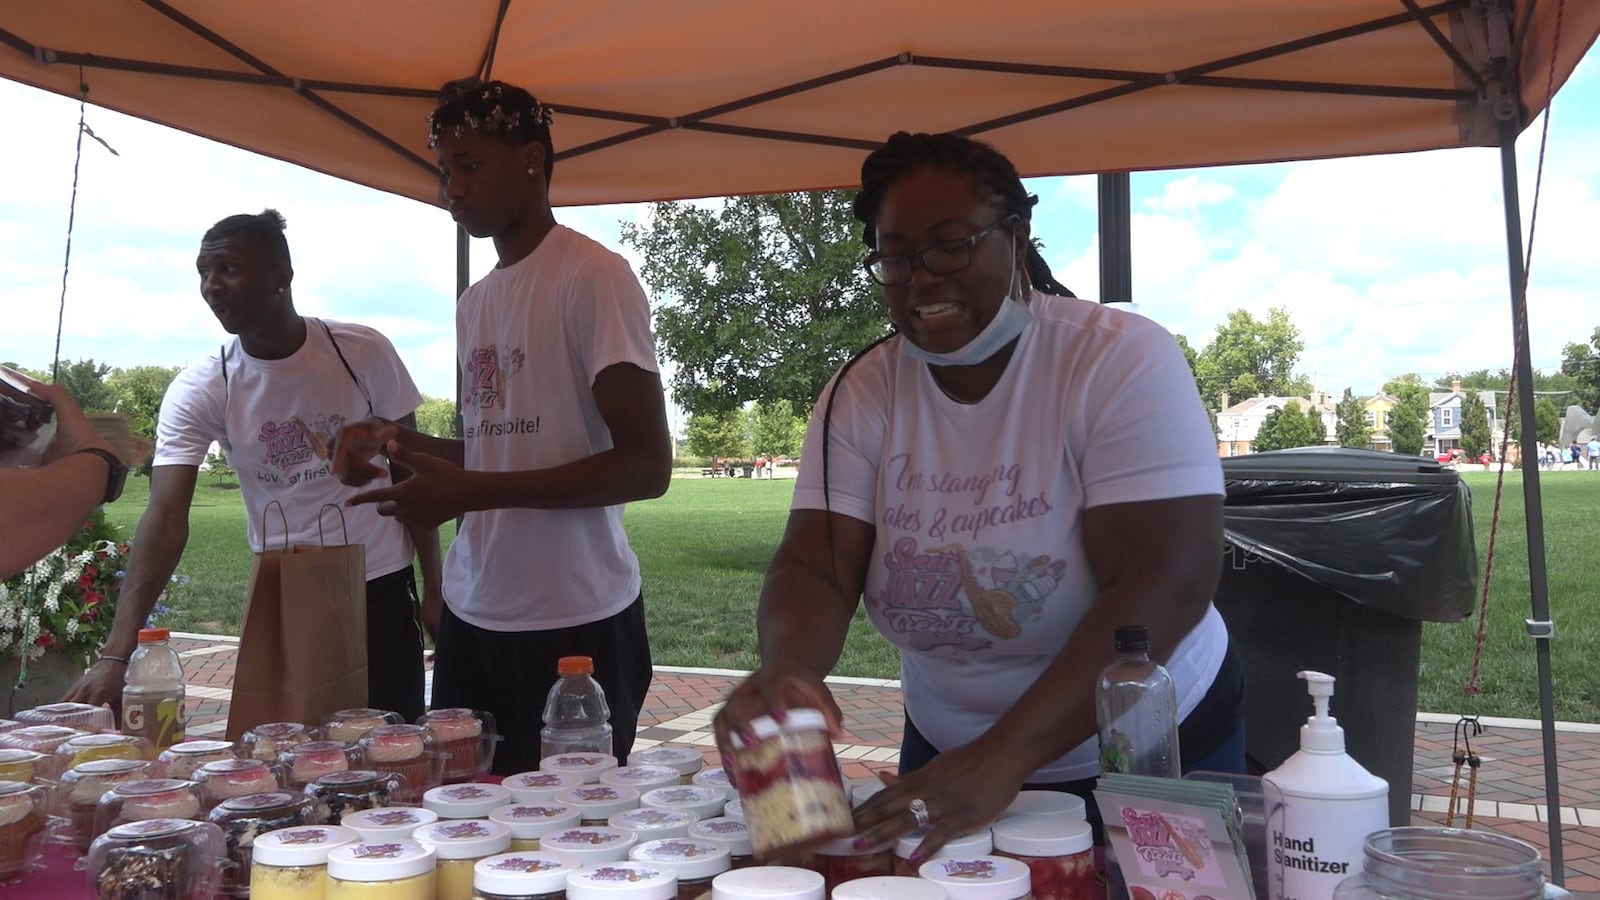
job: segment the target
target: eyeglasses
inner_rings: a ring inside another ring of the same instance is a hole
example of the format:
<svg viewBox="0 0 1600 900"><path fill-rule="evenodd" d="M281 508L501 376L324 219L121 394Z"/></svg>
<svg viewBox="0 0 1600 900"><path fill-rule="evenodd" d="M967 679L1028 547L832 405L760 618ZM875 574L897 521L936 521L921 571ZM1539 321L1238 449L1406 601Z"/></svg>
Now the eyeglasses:
<svg viewBox="0 0 1600 900"><path fill-rule="evenodd" d="M930 274L942 276L952 274L971 266L972 250L977 243L992 232L1019 219L1018 214L1009 214L968 237L937 243L921 250L899 255L870 255L862 263L874 282L884 286L896 286L908 283L912 278L915 264L919 263Z"/></svg>

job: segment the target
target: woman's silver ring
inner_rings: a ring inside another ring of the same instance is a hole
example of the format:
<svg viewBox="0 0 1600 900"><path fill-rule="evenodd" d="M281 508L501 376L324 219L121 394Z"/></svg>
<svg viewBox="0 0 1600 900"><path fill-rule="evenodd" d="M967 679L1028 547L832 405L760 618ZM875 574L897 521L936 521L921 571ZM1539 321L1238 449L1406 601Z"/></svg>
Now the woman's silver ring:
<svg viewBox="0 0 1600 900"><path fill-rule="evenodd" d="M915 820L917 828L926 828L930 822L930 816L925 802L921 798L917 798L910 801L909 805L909 809Z"/></svg>

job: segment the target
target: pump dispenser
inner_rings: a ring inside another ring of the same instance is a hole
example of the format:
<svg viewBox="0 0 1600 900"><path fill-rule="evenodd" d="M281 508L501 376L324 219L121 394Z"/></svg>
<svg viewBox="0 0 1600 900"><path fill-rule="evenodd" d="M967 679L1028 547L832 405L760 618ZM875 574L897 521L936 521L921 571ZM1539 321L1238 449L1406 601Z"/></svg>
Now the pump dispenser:
<svg viewBox="0 0 1600 900"><path fill-rule="evenodd" d="M1365 840L1370 833L1388 828L1388 782L1370 773L1345 752L1344 732L1330 712L1335 678L1319 672L1301 671L1315 710L1301 728L1301 749L1262 779L1268 815L1269 897L1273 900L1331 900L1340 881L1361 871Z"/></svg>

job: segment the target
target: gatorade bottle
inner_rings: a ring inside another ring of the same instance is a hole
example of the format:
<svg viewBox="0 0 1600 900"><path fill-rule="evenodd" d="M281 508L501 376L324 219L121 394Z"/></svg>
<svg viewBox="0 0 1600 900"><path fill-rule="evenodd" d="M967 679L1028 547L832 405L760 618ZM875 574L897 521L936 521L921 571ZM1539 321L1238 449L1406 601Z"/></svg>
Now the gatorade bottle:
<svg viewBox="0 0 1600 900"><path fill-rule="evenodd" d="M592 659L586 656L569 656L558 659L559 679L549 691L543 714L545 725L541 731L540 758L575 752L594 752L613 756L613 729L609 722L609 709L603 689L593 678L594 667Z"/></svg>
<svg viewBox="0 0 1600 900"><path fill-rule="evenodd" d="M180 658L169 642L169 630L164 628L140 630L138 647L132 655L125 675L122 732L147 738L158 751L184 740L186 722L184 677Z"/></svg>

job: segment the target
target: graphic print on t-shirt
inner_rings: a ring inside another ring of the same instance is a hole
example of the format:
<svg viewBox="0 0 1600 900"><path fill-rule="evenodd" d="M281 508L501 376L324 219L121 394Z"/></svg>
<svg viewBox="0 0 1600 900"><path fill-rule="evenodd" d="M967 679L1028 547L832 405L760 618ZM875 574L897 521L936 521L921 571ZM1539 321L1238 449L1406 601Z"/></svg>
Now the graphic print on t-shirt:
<svg viewBox="0 0 1600 900"><path fill-rule="evenodd" d="M483 410L497 409L502 410L506 407L505 389L508 378L520 371L525 360L524 352L519 348L490 345L476 348L469 355L466 375L467 387L464 405Z"/></svg>
<svg viewBox="0 0 1600 900"><path fill-rule="evenodd" d="M956 544L920 548L915 537L900 537L883 560L888 575L883 594L866 600L887 629L906 636L911 646L919 651L943 648L969 652L991 648L996 641L1020 638L1024 626L1038 616L1043 602L1056 588L1065 569L1065 561L988 546L969 548Z"/></svg>
<svg viewBox="0 0 1600 900"><path fill-rule="evenodd" d="M268 420L259 428L257 440L264 450L262 465L256 477L263 482L293 484L326 476L329 471L328 459L329 449L335 434L346 422L345 416L335 414L314 416L309 424L299 416L293 416L281 422ZM320 466L313 464L315 460L323 460Z"/></svg>

